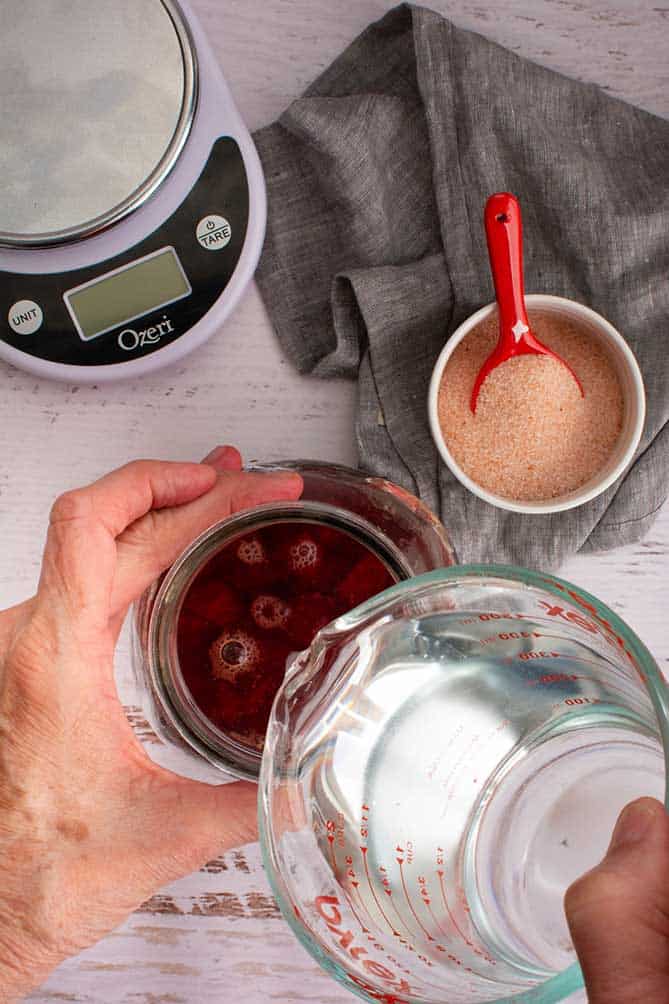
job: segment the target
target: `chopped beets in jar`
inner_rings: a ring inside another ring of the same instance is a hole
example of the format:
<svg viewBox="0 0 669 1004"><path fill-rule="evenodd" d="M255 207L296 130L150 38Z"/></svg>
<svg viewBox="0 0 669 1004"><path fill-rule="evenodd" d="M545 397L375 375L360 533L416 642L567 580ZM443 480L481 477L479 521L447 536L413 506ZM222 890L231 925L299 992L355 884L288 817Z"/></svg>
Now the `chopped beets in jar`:
<svg viewBox="0 0 669 1004"><path fill-rule="evenodd" d="M222 731L251 748L261 750L274 697L283 680L289 655L308 646L322 626L394 583L395 578L375 555L345 532L305 521L273 523L231 541L200 571L187 592L179 616L177 642L181 670L192 697L204 714Z"/></svg>

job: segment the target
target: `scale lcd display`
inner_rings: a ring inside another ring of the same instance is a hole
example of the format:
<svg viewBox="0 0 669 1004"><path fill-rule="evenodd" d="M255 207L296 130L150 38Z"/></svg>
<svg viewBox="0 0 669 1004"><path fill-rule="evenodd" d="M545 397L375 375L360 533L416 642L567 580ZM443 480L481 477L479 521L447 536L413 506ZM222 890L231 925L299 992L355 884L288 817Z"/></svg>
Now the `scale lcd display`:
<svg viewBox="0 0 669 1004"><path fill-rule="evenodd" d="M166 247L132 263L66 292L64 298L80 337L87 342L119 326L130 322L144 315L190 295L192 289L174 247Z"/></svg>

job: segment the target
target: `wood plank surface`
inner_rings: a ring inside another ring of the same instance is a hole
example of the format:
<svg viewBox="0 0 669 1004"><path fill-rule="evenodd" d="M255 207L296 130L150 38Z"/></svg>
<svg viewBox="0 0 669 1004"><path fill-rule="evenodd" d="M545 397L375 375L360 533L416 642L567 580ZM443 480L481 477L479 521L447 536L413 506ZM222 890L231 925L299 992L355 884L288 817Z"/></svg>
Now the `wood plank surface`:
<svg viewBox="0 0 669 1004"><path fill-rule="evenodd" d="M199 458L218 442L236 442L248 457L270 458L308 456L354 463L353 417L356 387L343 382L323 383L296 376L280 353L256 290L252 287L222 333L179 366L141 380L108 387L84 387L40 381L0 364L0 516L4 554L0 566L0 606L19 600L35 586L49 503L62 490L87 481L133 457ZM56 1001L101 1004L196 1004L219 1001L342 1004L353 999L320 971L285 926L271 897L255 845L226 855L199 872L164 890L99 945L62 966L30 1000L38 1004ZM499 0L494 3L437 0L431 4L461 25L481 31L525 55L578 78L589 80L660 115L669 116L669 7L660 0ZM273 119L367 23L393 6L383 0L191 0L206 27L241 110L252 129ZM669 510L665 509L648 539L638 546L569 562L562 573L595 593L621 613L654 651L664 668L669 665L666 588L669 551ZM118 684L140 732L147 733L130 680L126 634L118 652Z"/></svg>

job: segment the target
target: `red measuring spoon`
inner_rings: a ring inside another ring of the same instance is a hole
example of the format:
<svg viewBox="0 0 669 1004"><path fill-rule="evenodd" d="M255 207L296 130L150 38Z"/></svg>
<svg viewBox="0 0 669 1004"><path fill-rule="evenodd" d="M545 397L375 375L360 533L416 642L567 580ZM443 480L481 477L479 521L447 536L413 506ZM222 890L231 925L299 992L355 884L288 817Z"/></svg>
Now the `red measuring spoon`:
<svg viewBox="0 0 669 1004"><path fill-rule="evenodd" d="M500 332L497 344L479 371L473 389L470 401L471 412L475 413L479 394L483 382L496 367L514 357L526 354L545 355L556 360L568 369L578 386L583 397L584 392L580 381L570 366L559 356L539 341L531 331L525 305L522 254L522 227L520 205L515 196L508 193L498 193L491 196L486 203L484 218L491 268L499 311Z"/></svg>

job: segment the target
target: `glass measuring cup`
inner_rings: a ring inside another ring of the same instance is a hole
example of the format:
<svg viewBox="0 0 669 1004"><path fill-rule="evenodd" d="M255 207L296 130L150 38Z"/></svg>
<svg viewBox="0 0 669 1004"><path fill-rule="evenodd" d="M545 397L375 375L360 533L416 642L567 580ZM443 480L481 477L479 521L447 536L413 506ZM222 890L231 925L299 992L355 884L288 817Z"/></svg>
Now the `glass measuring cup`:
<svg viewBox="0 0 669 1004"><path fill-rule="evenodd" d="M639 639L613 612L584 591L551 576L495 566L463 566L432 573L394 587L326 627L294 664L275 703L261 770L260 825L266 868L282 911L303 944L332 975L365 1000L398 1004L519 1001L543 1004L566 999L583 985L561 904L566 887L602 857L620 808L639 794L665 795L665 749L669 743L668 701L659 669Z"/></svg>

